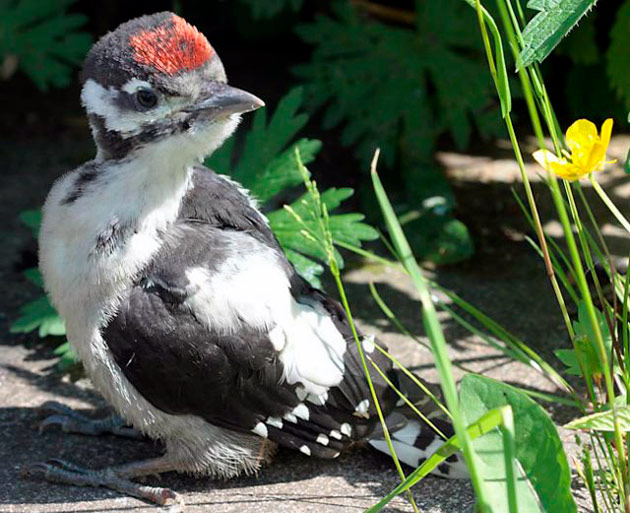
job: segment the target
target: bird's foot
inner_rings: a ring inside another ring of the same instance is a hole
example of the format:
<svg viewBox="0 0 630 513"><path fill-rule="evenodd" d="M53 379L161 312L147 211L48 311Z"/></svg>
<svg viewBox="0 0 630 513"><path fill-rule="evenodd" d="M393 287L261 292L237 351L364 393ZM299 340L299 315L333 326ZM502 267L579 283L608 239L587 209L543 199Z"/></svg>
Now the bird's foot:
<svg viewBox="0 0 630 513"><path fill-rule="evenodd" d="M41 422L40 427L40 432L50 425L59 425L63 432L70 433L77 433L94 436L105 434L112 434L118 436L135 439L140 439L144 436L140 432L128 426L122 418L114 414L101 419L92 419L82 414L63 404L53 401L48 401L41 406L42 410L54 413Z"/></svg>
<svg viewBox="0 0 630 513"><path fill-rule="evenodd" d="M139 484L118 475L115 468L107 468L100 470L86 469L66 461L58 459L52 459L45 462L36 463L22 469L22 477L37 477L53 483L58 483L79 486L104 487L163 506L173 504L184 505L181 497L175 492L168 488L154 487Z"/></svg>

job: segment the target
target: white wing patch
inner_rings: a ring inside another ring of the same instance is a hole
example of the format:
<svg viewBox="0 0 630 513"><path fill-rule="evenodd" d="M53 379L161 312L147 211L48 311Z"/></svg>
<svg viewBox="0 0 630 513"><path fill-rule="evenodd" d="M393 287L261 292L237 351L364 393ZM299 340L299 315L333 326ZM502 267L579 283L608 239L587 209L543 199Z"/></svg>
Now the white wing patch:
<svg viewBox="0 0 630 513"><path fill-rule="evenodd" d="M237 330L243 323L266 332L284 367L284 378L288 384L301 384L295 392L302 401L303 396L309 401L320 405L325 402L328 389L339 384L343 378L344 369L343 356L346 350L345 340L323 308L317 304L299 303L292 298L287 273L276 251L254 240L246 234L233 233L233 246L226 250L234 252L213 272L201 267L188 269L186 273L189 280L191 295L186 303L200 320L214 330L227 333Z"/></svg>

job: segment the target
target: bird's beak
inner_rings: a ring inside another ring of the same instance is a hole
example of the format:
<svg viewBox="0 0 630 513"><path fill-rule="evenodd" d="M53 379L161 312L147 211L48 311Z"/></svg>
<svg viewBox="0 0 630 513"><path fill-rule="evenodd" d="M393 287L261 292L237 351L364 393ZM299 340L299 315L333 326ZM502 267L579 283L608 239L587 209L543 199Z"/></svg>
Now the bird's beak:
<svg viewBox="0 0 630 513"><path fill-rule="evenodd" d="M202 117L211 120L227 117L232 114L240 114L255 110L266 105L263 101L254 95L243 90L230 86L226 84L213 82L206 87L200 100L189 110L202 115Z"/></svg>

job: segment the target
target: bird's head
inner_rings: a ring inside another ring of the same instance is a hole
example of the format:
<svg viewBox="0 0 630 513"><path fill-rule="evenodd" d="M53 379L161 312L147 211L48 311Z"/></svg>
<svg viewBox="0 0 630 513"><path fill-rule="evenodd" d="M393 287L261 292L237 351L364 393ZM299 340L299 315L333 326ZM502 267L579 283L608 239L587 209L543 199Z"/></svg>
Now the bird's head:
<svg viewBox="0 0 630 513"><path fill-rule="evenodd" d="M203 157L218 148L237 126L241 114L261 107L265 104L254 95L228 85L224 68L218 56L203 34L179 16L167 11L130 20L100 39L87 54L82 73L82 102L88 114L94 137L99 150L99 159L123 159L141 148L162 147L169 151L173 149L193 159Z"/></svg>

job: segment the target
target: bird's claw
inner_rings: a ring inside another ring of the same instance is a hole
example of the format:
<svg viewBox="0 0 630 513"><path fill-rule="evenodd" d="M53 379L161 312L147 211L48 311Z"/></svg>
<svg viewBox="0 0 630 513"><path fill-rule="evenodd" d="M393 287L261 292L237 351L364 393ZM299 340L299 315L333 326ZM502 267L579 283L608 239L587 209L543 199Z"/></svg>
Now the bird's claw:
<svg viewBox="0 0 630 513"><path fill-rule="evenodd" d="M57 414L61 416L70 417L82 420L89 420L87 417L79 413L70 407L62 403L55 401L45 401L39 408L40 411L45 412L52 412Z"/></svg>
<svg viewBox="0 0 630 513"><path fill-rule="evenodd" d="M134 439L140 439L144 437L140 432L128 426L120 417L113 415L100 419L93 419L79 413L67 406L54 401L48 401L39 408L43 411L49 411L54 413L44 419L39 425L39 432L42 433L47 427L57 425L66 433L76 433L94 436L105 434L111 434L122 437Z"/></svg>
<svg viewBox="0 0 630 513"><path fill-rule="evenodd" d="M155 487L143 485L122 477L112 468L97 470L86 469L61 459L53 458L43 462L37 462L22 468L20 473L23 478L40 478L50 482L80 486L103 487L107 488L164 506L169 505L178 505L183 506L183 501L177 493L168 488Z"/></svg>

